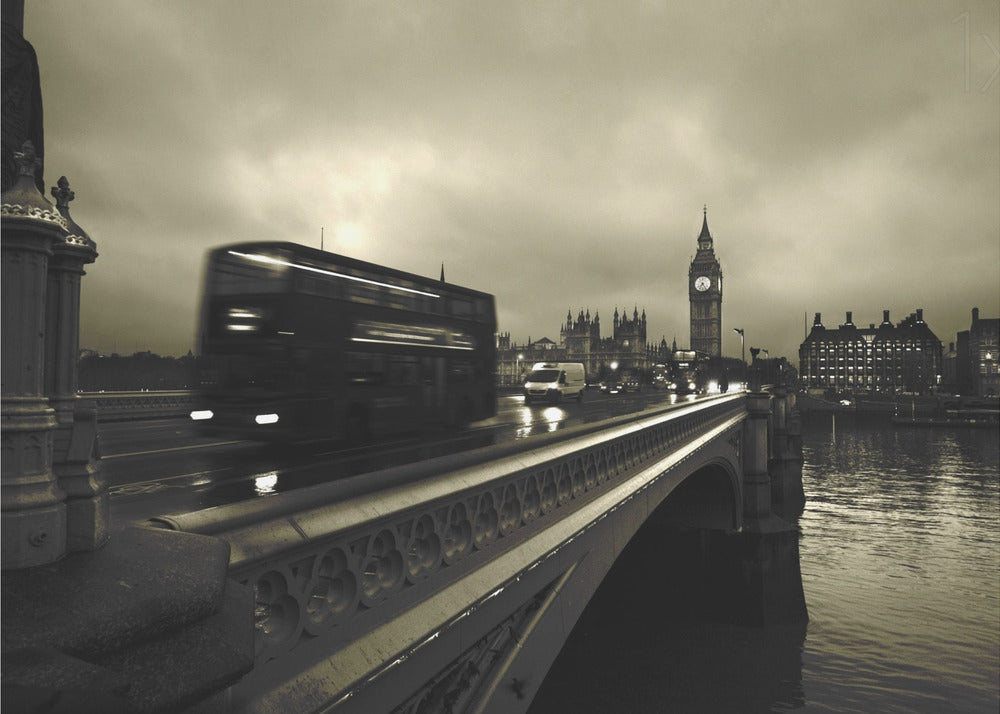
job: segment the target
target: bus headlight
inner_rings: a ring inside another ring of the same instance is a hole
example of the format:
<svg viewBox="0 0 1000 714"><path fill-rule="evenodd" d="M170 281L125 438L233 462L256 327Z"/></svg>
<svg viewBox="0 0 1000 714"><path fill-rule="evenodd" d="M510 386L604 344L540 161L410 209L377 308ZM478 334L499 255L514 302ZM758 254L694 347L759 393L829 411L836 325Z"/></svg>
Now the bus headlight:
<svg viewBox="0 0 1000 714"><path fill-rule="evenodd" d="M190 418L193 420L209 420L214 417L214 413L210 410L195 410L190 413Z"/></svg>
<svg viewBox="0 0 1000 714"><path fill-rule="evenodd" d="M255 418L255 422L259 425L273 424L278 422L279 418L278 414L274 413L270 413L266 414L258 414Z"/></svg>

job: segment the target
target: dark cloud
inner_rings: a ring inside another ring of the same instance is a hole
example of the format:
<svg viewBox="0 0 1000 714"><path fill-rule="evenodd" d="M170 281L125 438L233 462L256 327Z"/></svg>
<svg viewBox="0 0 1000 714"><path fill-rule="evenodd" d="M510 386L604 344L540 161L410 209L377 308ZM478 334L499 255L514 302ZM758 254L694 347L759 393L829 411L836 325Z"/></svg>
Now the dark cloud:
<svg viewBox="0 0 1000 714"><path fill-rule="evenodd" d="M945 343L968 325L971 306L1000 315L1000 84L989 42L1000 46L1000 12L994 2L784 3L580 3L154 2L70 0L28 4L24 32L39 54L45 105L48 184L65 173L78 194L72 214L97 241L101 255L84 280L81 343L92 348L182 353L191 348L204 252L211 246L242 239L285 239L318 246L323 226L328 249L434 276L444 260L448 279L495 293L501 328L518 340L557 335L567 310L599 312L608 333L614 308L647 310L650 339L688 341L687 271L705 202L725 277L725 351L738 355L740 340L727 328L741 325L751 343L794 356L804 318L819 310L834 325L851 309L857 322L879 321L884 308L900 319L919 306Z"/></svg>

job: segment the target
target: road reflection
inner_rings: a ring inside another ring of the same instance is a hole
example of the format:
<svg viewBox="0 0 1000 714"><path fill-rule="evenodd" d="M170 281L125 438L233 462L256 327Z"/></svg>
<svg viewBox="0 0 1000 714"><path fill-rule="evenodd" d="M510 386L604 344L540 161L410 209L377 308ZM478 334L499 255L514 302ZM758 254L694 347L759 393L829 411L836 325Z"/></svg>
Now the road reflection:
<svg viewBox="0 0 1000 714"><path fill-rule="evenodd" d="M536 434L554 432L559 429L561 424L568 420L570 416L569 412L556 406L549 406L539 411L523 404L515 410L516 419L518 424L514 434L514 439L524 439Z"/></svg>
<svg viewBox="0 0 1000 714"><path fill-rule="evenodd" d="M694 401L694 397L679 397L657 392L611 396L589 392L580 403L527 406L520 395L500 398L497 415L461 431L428 429L374 444L353 445L336 442L303 442L295 444L226 443L212 444L195 441L190 447L171 447L169 452L153 441L145 453L126 453L104 463L111 487L113 521L120 523L141 520L153 516L197 510L248 499L263 498L282 492L435 457L554 432L568 427L635 412L652 405ZM124 450L134 449L122 435L117 436ZM128 481L137 473L147 474L148 481ZM172 438L175 428L163 428L164 439Z"/></svg>
<svg viewBox="0 0 1000 714"><path fill-rule="evenodd" d="M278 471L271 471L264 474L261 474L254 477L254 489L257 496L268 496L277 493Z"/></svg>

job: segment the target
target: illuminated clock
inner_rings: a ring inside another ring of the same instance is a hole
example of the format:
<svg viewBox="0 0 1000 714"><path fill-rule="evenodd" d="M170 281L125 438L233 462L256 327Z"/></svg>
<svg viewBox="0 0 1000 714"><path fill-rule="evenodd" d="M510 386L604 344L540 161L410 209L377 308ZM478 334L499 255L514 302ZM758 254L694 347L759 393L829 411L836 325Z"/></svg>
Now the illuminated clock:
<svg viewBox="0 0 1000 714"><path fill-rule="evenodd" d="M696 279L694 285L697 291L703 292L709 289L711 285L711 282L709 278L704 276L701 276Z"/></svg>

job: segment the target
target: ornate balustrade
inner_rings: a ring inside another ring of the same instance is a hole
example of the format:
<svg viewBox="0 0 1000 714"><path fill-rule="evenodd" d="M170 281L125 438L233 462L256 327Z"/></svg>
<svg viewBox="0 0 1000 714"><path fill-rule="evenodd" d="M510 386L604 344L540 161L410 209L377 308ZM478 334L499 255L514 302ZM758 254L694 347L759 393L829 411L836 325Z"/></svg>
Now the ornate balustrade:
<svg viewBox="0 0 1000 714"><path fill-rule="evenodd" d="M85 405L96 409L99 421L111 421L140 418L162 418L185 416L193 409L194 400L193 391L173 391L119 392L84 392L79 394L79 400Z"/></svg>
<svg viewBox="0 0 1000 714"><path fill-rule="evenodd" d="M256 597L257 660L260 665L320 637L325 651L334 651L458 580L489 560L518 545L681 446L745 412L744 396L738 395L646 415L622 417L599 426L587 425L501 450L492 446L468 454L423 462L418 469L403 467L353 479L389 485L352 493L352 484L332 483L256 501L249 516L241 504L158 520L171 527L219 535L231 544L230 577L253 587Z"/></svg>

